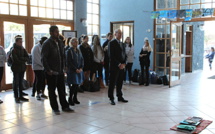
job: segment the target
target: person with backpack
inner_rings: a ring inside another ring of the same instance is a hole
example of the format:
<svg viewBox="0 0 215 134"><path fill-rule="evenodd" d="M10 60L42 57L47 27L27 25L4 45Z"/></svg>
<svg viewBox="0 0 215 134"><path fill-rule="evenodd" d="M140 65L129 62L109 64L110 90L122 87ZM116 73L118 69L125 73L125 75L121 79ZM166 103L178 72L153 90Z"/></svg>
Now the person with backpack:
<svg viewBox="0 0 215 134"><path fill-rule="evenodd" d="M143 39L146 40L143 42L145 42L142 49L141 50L139 57L140 64L141 68L141 78L142 76L141 80L143 80L138 84L143 85L144 85L145 82L145 86L149 86L149 73L150 59L150 55L152 51L152 49L149 43L148 38ZM144 80L144 76L146 77Z"/></svg>
<svg viewBox="0 0 215 134"><path fill-rule="evenodd" d="M80 103L77 98L78 86L82 83L84 79L83 73L84 61L81 52L77 47L78 46L78 42L77 38L72 38L69 43L70 48L66 51L66 56L67 74L67 83L69 87L70 91L70 94L68 100L69 104L73 106L76 104L80 104Z"/></svg>
<svg viewBox="0 0 215 134"><path fill-rule="evenodd" d="M26 63L29 57L27 52L23 46L22 47L23 39L21 35L17 35L16 37L15 35L15 42L11 51L11 55L12 61L11 69L13 73L13 88L15 100L16 103L20 103L22 101L29 101L28 99L23 97L23 93L22 92L23 88L23 84L22 84L24 76L24 74L26 70Z"/></svg>
<svg viewBox="0 0 215 134"><path fill-rule="evenodd" d="M3 47L0 45L0 88L1 86L1 82L3 74L5 62L6 60L6 53ZM2 99L1 101L0 99L0 104L3 103Z"/></svg>
<svg viewBox="0 0 215 134"><path fill-rule="evenodd" d="M48 38L46 37L42 37L38 44L33 47L32 50L31 55L32 53L32 68L34 72L35 76L34 82L32 90L32 97L34 97L36 92L37 92L37 97L36 95L37 100L41 100L41 98L47 99L48 97L44 94L45 88L45 76L44 69L43 65L41 61L41 54L42 46L43 42Z"/></svg>

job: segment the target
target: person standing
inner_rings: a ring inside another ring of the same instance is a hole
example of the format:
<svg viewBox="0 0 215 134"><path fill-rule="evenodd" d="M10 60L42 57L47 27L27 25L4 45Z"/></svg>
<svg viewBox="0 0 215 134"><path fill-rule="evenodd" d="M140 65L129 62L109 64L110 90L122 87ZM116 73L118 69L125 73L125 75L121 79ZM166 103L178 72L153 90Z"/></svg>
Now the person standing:
<svg viewBox="0 0 215 134"><path fill-rule="evenodd" d="M112 40L113 36L113 34L112 33L108 33L106 37L108 39L103 43L103 47L102 45L104 52L104 62L105 76L105 81L107 87L109 84L109 63L108 48L108 43Z"/></svg>
<svg viewBox="0 0 215 134"><path fill-rule="evenodd" d="M97 75L94 75L99 77L100 86L101 88L105 88L105 86L103 82L103 73L102 75L104 60L104 52L102 46L101 48L100 40L98 35L94 35L92 39L92 43L91 47L93 52L94 58L94 65L93 69L94 68L92 73L94 73ZM98 71L98 76L97 74Z"/></svg>
<svg viewBox="0 0 215 134"><path fill-rule="evenodd" d="M206 58L208 58L208 59L210 70L212 70L212 64L214 57L215 52L214 47L211 47L211 51L207 56L206 54Z"/></svg>
<svg viewBox="0 0 215 134"><path fill-rule="evenodd" d="M141 50L139 57L140 64L141 68L141 72L142 80L143 80L140 84L140 85L144 85L144 82L145 84L145 86L149 86L149 73L150 59L150 55L152 51L152 49L149 43L148 38L145 38L145 42L142 49ZM144 80L144 76L146 77ZM145 79L145 82L144 81Z"/></svg>
<svg viewBox="0 0 215 134"><path fill-rule="evenodd" d="M63 42L59 39L59 30L57 26L51 26L49 30L50 34L51 35L49 39L46 40L43 44L41 52L43 66L44 66L46 78L47 79L48 89L49 98L51 107L54 113L58 115L60 114L60 111L58 107L57 97L55 93L56 87L57 89L59 98L62 109L65 112L71 112L74 110L70 109L69 104L66 100L65 91L64 71L65 65L65 55L64 46Z"/></svg>
<svg viewBox="0 0 215 134"><path fill-rule="evenodd" d="M113 105L115 105L114 98L114 88L116 84L116 87L118 100L119 101L126 103L129 101L123 98L122 87L124 76L124 71L126 63L126 59L125 48L122 42L120 42L120 41L122 34L122 33L120 29L116 29L114 32L115 37L116 38L109 42L108 49L108 51L110 63L110 81L108 91L108 96L110 100L110 104Z"/></svg>
<svg viewBox="0 0 215 134"><path fill-rule="evenodd" d="M132 78L132 69L134 57L134 47L131 43L131 41L130 37L127 37L124 43L125 44L125 48L127 57L127 61L125 62L127 62L125 72L124 80L126 83L126 73L128 70L129 84L131 84Z"/></svg>
<svg viewBox="0 0 215 134"><path fill-rule="evenodd" d="M3 47L0 45L0 86L1 88L1 83L3 75L4 67L6 59L6 53ZM2 99L1 101L0 99L0 104L3 103ZM0 41L1 41L1 40L0 39Z"/></svg>
<svg viewBox="0 0 215 134"><path fill-rule="evenodd" d="M78 42L77 38L72 38L69 43L70 47L67 52L66 55L67 73L67 81L70 91L70 95L68 101L70 105L74 106L76 104L80 104L80 103L77 98L78 86L82 83L84 78L83 75L83 71L82 69L84 65L84 61L82 55L80 51L77 47L78 46Z"/></svg>
<svg viewBox="0 0 215 134"><path fill-rule="evenodd" d="M34 46L31 53L32 55L32 68L34 72L35 76L34 82L32 90L32 96L35 96L36 90L37 92L37 97L36 95L37 100L41 100L41 97L46 99L49 98L44 94L45 88L45 78L44 69L43 65L41 61L41 53L43 42L48 38L46 37L42 37L38 44ZM41 92L41 96L40 95Z"/></svg>
<svg viewBox="0 0 215 134"><path fill-rule="evenodd" d="M24 76L24 74L26 70L26 62L27 62L29 57L27 52L23 46L22 47L23 40L21 35L17 35L16 37L15 35L15 42L11 51L12 61L11 69L13 73L13 88L15 100L16 103L20 103L20 101L29 101L29 100L23 97L23 93L22 92L23 88L23 84L22 84Z"/></svg>

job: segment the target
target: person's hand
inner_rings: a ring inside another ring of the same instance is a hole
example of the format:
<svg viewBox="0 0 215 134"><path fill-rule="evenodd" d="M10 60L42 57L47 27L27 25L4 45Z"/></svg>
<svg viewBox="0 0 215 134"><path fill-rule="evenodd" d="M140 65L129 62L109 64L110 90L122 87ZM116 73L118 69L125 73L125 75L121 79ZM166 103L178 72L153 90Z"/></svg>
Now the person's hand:
<svg viewBox="0 0 215 134"><path fill-rule="evenodd" d="M119 67L121 70L125 68L125 64L120 64Z"/></svg>
<svg viewBox="0 0 215 134"><path fill-rule="evenodd" d="M107 51L108 49L108 44L104 49L104 51Z"/></svg>
<svg viewBox="0 0 215 134"><path fill-rule="evenodd" d="M81 67L79 70L79 74L80 73L83 71Z"/></svg>

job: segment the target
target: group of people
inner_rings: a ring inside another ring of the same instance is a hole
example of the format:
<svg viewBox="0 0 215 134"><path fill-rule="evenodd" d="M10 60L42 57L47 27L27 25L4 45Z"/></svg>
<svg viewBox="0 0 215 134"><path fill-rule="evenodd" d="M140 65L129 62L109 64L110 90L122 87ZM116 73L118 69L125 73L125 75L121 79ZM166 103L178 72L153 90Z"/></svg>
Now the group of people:
<svg viewBox="0 0 215 134"><path fill-rule="evenodd" d="M65 44L64 44L62 39L59 38L59 30L57 26L51 26L49 30L50 34L50 38L42 37L38 44L33 47L31 52L32 56L32 68L35 74L35 78L32 90L32 97L36 96L37 100L41 100L41 98L49 98L51 107L55 114L60 114L60 112L55 91L57 88L60 103L63 111L68 112L74 111L68 106L71 105L80 104L77 98L77 93L79 88L83 88L86 83L92 80L93 77L98 77L100 82L100 86L104 87L102 71L104 66L105 74L105 83L108 88L108 95L111 105L115 105L114 96L114 89L116 86L116 94L119 101L126 103L129 101L125 99L124 100L122 90L123 80L126 81L126 71L128 71L129 84L132 80L132 67L134 59L134 46L131 42L131 38L127 37L124 43L121 42L122 32L120 29L115 29L114 34L115 38L113 40L113 33L107 33L107 40L101 45L99 36L94 34L91 45L88 44L89 36L83 35L79 40L76 38L68 38ZM11 51L11 56L13 60L11 68L14 77L13 80L13 89L16 104L22 101L28 101L28 99L23 97L24 94L22 90L22 82L26 68L26 62L29 57L27 52L22 45L22 37L18 34L15 38L15 42ZM139 56L140 66L141 64L142 76L146 76L146 86L149 86L148 71L150 64L150 54L152 50L147 39L145 39L145 42ZM3 47L0 47L0 58L0 74L3 74L3 68L6 57ZM67 80L66 82L69 88L69 95L68 100L66 100L65 81L65 74L67 74ZM48 86L48 96L44 95L45 85L45 79Z"/></svg>

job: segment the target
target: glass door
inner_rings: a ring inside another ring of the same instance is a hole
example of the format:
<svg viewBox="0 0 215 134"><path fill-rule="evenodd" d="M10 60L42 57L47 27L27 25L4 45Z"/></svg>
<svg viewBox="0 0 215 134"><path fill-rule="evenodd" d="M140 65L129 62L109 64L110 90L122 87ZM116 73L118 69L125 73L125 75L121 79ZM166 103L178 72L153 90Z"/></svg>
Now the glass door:
<svg viewBox="0 0 215 134"><path fill-rule="evenodd" d="M17 35L21 35L23 38L23 45L24 49L26 47L25 30L25 24L18 23L6 21L3 22L4 38L4 47L7 54L8 50L9 52L11 48L15 42L14 36L15 37ZM5 84L6 86L10 86L9 88L11 88L11 83L12 85L13 79L13 74L10 67L6 65L8 64L6 62L5 67ZM26 76L25 77L26 79Z"/></svg>
<svg viewBox="0 0 215 134"><path fill-rule="evenodd" d="M171 48L170 46L171 50L170 63L170 79L169 77L170 82L169 85L170 87L173 86L180 84L181 76L181 46L182 36L181 38L182 32L182 23L179 23L171 22Z"/></svg>

